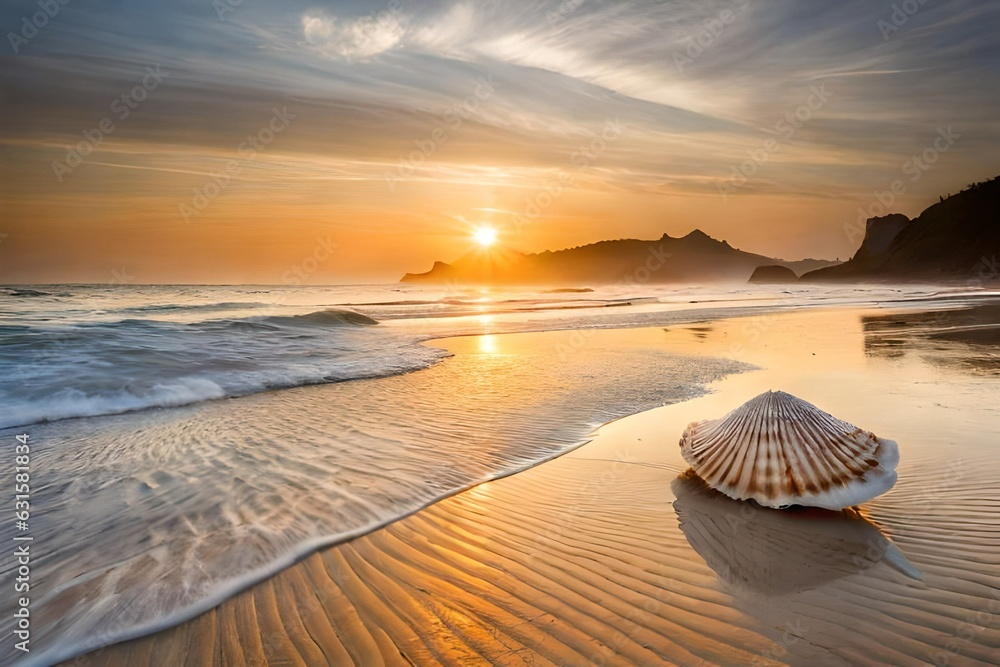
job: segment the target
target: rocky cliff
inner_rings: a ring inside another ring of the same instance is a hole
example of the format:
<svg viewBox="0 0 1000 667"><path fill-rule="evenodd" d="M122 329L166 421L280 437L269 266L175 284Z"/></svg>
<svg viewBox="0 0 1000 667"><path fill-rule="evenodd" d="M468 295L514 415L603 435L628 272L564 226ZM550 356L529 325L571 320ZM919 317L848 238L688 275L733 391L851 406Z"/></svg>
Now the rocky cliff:
<svg viewBox="0 0 1000 667"><path fill-rule="evenodd" d="M979 281L997 279L997 258L1000 254L1000 176L990 180L974 184L957 194L946 198L928 208L912 221L899 214L869 219L864 242L854 257L843 264L811 272L802 276L802 281L863 280Z"/></svg>

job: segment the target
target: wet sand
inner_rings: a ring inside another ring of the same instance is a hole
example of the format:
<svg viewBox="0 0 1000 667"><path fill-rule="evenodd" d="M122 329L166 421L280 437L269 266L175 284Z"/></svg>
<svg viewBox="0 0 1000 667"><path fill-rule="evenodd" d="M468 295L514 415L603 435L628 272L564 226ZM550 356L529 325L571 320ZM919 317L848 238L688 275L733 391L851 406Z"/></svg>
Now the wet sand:
<svg viewBox="0 0 1000 667"><path fill-rule="evenodd" d="M498 355L545 348L585 356L589 345L629 345L747 362L761 369L729 376L711 385L712 394L633 415L601 427L589 444L524 472L474 487L365 536L322 550L189 622L150 636L104 648L63 664L112 665L429 665L440 664L567 665L681 664L760 665L987 665L1000 663L1000 432L1000 402L995 347L978 342L997 326L978 315L975 344L958 334L968 310L928 316L878 310L841 309L787 313L660 328L593 332L566 351L567 332L450 339L436 343L461 356L485 349ZM853 511L769 510L721 497L687 474L676 443L685 424L696 419L716 417L767 389L788 390L841 418L900 442L899 482L891 491Z"/></svg>

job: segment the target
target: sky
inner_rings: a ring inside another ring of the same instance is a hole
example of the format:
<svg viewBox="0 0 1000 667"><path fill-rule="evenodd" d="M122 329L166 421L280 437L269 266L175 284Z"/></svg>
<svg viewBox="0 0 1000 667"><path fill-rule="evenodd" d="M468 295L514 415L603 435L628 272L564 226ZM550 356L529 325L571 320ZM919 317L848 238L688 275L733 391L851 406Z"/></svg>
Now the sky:
<svg viewBox="0 0 1000 667"><path fill-rule="evenodd" d="M271 2L260 0L15 0L0 7L0 189L4 211L0 224L0 282L313 283L389 282L468 252L476 228L492 227L503 247L526 252L570 247L606 239L681 236L696 228L745 250L785 259L850 257L860 242L860 219L887 211L916 215L940 196L1000 173L1000 4L989 0L834 1L818 3L783 0L415 0Z"/></svg>

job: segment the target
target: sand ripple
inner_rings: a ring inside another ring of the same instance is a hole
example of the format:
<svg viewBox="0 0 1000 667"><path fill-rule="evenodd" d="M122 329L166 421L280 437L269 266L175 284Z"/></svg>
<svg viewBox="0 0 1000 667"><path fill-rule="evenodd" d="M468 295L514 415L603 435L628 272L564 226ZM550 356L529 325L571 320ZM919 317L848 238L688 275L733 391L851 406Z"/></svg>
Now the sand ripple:
<svg viewBox="0 0 1000 667"><path fill-rule="evenodd" d="M933 544L931 535L915 534L907 542L908 560L873 522L852 512L805 516L752 507L715 494L670 469L637 465L585 459L588 448L520 475L475 488L355 541L320 552L191 622L159 634L88 656L98 664L147 665L157 655L167 664L506 665L794 664L798 665L917 664L995 665L1000 631L976 623L976 613L998 615L1000 576L965 557L949 561L934 550L911 549L915 540ZM995 561L995 552L979 548L979 558ZM670 484L678 493L672 504L668 501ZM613 474L614 486L601 480Z"/></svg>
<svg viewBox="0 0 1000 667"><path fill-rule="evenodd" d="M480 485L355 540L320 551L186 624L86 656L89 665L197 664L384 665L838 665L1000 665L1000 515L997 384L983 379L983 368L969 373L965 353L928 359L919 347L888 358L871 354L860 317L842 314L785 316L765 322L768 335L746 357L769 370L732 376L715 385L717 394L639 414L604 426L594 441L566 455L511 477ZM715 416L770 387L792 390L835 414L900 441L901 459L897 486L854 512L775 511L723 498L690 478L675 441L688 421ZM676 348L693 347L711 355L738 340L748 323L730 321L708 332L672 330L667 340Z"/></svg>

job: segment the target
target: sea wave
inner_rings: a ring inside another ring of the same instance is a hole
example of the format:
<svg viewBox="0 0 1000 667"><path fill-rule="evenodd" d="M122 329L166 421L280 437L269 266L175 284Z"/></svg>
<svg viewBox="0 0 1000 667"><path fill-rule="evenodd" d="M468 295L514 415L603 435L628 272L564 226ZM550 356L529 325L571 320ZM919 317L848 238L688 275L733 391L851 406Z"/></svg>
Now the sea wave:
<svg viewBox="0 0 1000 667"><path fill-rule="evenodd" d="M71 418L113 414L158 407L172 407L269 390L384 376L425 368L444 356L442 352L419 344L419 338L379 328L376 320L353 310L325 309L297 315L281 315L186 322L171 322L136 318L53 327L19 325L0 327L0 362L6 370L0 381L0 403L7 407L0 419L0 428Z"/></svg>
<svg viewBox="0 0 1000 667"><path fill-rule="evenodd" d="M172 303L164 304L151 304L120 309L119 313L152 313L176 311L194 312L201 311L214 311L265 308L270 304L259 302L231 302L227 301L192 305Z"/></svg>
<svg viewBox="0 0 1000 667"><path fill-rule="evenodd" d="M340 309L325 309L306 314L287 316L272 316L261 319L265 322L279 325L296 326L320 326L327 327L350 326L372 326L378 324L377 320L355 311Z"/></svg>
<svg viewBox="0 0 1000 667"><path fill-rule="evenodd" d="M0 288L0 296L21 297L39 297L52 296L49 292L25 288L20 288L6 287L4 288Z"/></svg>

